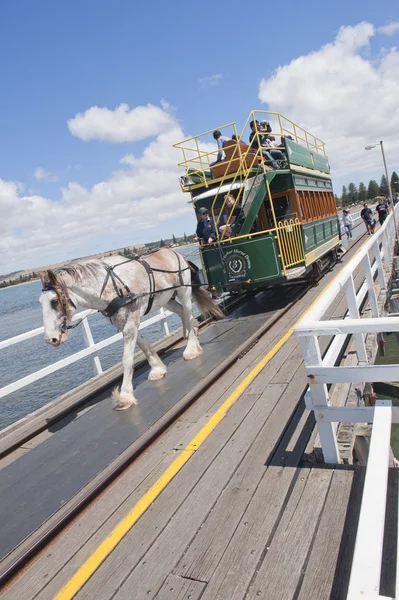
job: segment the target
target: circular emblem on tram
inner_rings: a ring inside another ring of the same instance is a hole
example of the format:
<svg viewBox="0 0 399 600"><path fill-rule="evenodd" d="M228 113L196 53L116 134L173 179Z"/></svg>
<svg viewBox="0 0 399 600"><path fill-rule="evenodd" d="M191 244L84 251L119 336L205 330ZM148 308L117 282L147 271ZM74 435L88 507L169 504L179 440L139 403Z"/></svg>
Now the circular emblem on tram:
<svg viewBox="0 0 399 600"><path fill-rule="evenodd" d="M249 265L248 264L247 256L243 253L239 251L231 251L226 258L226 268L229 274L233 277L246 277Z"/></svg>

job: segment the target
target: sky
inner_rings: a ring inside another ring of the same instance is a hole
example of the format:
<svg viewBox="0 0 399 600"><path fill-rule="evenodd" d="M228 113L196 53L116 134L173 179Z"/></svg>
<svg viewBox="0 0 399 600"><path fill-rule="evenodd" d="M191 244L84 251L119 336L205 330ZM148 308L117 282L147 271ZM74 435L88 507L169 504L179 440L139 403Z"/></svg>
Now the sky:
<svg viewBox="0 0 399 600"><path fill-rule="evenodd" d="M175 142L234 121L240 130L251 110L269 110L282 113L326 142L335 191L339 194L343 184L381 178L382 168L380 149L365 152L364 147L383 138L389 171L399 171L399 14L397 0L336 0L330 3L286 0L281 8L270 4L249 7L239 0L195 3L119 0L4 0L0 5L0 274L44 265L195 231L195 214L178 184L180 152L172 147Z"/></svg>

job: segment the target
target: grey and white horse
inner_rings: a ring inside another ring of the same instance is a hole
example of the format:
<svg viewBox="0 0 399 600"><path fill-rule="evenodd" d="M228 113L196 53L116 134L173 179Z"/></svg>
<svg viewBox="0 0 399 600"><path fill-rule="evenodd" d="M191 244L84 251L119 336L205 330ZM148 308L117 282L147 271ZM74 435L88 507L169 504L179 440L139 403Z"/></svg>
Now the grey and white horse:
<svg viewBox="0 0 399 600"><path fill-rule="evenodd" d="M138 331L141 317L148 312L155 312L164 307L176 313L182 319L184 336L188 340L183 354L184 360L196 359L203 351L198 340L197 323L192 313L192 296L203 314L219 318L223 316L221 309L214 303L211 297L199 284L198 276L184 257L169 249L162 249L154 254L144 257L145 261L137 260L127 261L121 257L109 257L99 260L79 261L57 269L44 271L40 275L44 287L40 299L42 305L44 328L46 341L56 348L68 340L69 323L77 307L97 310L106 314L113 300L116 311L111 318L112 323L123 332L124 345L123 358L123 379L121 389L115 389L113 395L116 403L115 409L124 410L137 403L133 390L133 362L136 342L145 355L150 366L149 379L156 380L165 376L167 369L159 357ZM134 300L117 308L130 294Z"/></svg>

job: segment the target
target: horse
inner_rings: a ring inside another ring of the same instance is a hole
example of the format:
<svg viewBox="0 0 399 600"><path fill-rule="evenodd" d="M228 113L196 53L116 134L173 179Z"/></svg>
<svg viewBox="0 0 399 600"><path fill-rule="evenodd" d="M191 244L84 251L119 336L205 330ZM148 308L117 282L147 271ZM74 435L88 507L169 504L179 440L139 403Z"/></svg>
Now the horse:
<svg viewBox="0 0 399 600"><path fill-rule="evenodd" d="M192 298L196 302L204 317L223 318L223 311L214 302L210 294L201 285L197 267L172 249L162 249L152 254L122 261L120 256L112 256L100 259L73 262L59 268L41 272L42 290L40 301L42 307L45 341L56 348L68 341L68 330L73 328L71 320L78 307L97 310L105 315L123 334L124 343L123 356L123 377L121 389L114 388L113 395L116 410L126 410L137 403L133 388L133 363L136 342L146 356L150 369L148 379L157 380L165 376L168 369L147 341L139 333L140 320L143 315L155 312L164 307L177 314L182 320L184 338L188 340L183 355L185 360L195 359L203 353L198 337L198 324L192 313Z"/></svg>

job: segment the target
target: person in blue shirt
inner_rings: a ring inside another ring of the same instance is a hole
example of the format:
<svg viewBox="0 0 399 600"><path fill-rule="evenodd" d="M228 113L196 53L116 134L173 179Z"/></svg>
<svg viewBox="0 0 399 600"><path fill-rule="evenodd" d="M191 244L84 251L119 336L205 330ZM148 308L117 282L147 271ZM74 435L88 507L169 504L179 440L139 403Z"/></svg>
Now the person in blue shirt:
<svg viewBox="0 0 399 600"><path fill-rule="evenodd" d="M367 235L373 234L375 225L376 223L374 218L373 220L373 211L368 207L366 203L365 203L361 212L360 215L364 222L366 226L366 229Z"/></svg>
<svg viewBox="0 0 399 600"><path fill-rule="evenodd" d="M204 207L199 209L198 213L202 219L198 223L196 231L196 236L200 239L201 243L210 244L214 242L216 238L216 234L213 222L209 215L209 210Z"/></svg>
<svg viewBox="0 0 399 600"><path fill-rule="evenodd" d="M223 136L221 132L218 130L213 131L213 136L217 143L218 149L219 150L217 156L216 161L210 163L210 167L211 167L220 162L224 160L225 156L223 150L223 143L232 140L226 136ZM211 174L212 178L214 178L213 173L211 168Z"/></svg>
<svg viewBox="0 0 399 600"><path fill-rule="evenodd" d="M232 139L222 135L222 133L218 130L214 130L213 135L214 139L216 140L219 151L217 155L217 157L215 164L218 162L221 162L224 158L223 146L224 142L230 141Z"/></svg>

